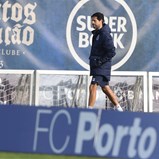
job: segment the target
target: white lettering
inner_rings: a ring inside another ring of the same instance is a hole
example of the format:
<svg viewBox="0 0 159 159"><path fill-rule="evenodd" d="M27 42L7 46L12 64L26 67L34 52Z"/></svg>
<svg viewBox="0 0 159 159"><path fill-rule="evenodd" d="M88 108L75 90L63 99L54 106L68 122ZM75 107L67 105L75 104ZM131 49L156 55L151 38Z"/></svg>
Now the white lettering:
<svg viewBox="0 0 159 159"><path fill-rule="evenodd" d="M81 32L80 34L79 32L79 48L85 48L89 46L89 35L86 33Z"/></svg>
<svg viewBox="0 0 159 159"><path fill-rule="evenodd" d="M5 56L10 56L8 55L15 56L19 56L21 52L20 50L15 50L11 49L13 50L9 49L0 49L0 55Z"/></svg>
<svg viewBox="0 0 159 159"><path fill-rule="evenodd" d="M113 156L118 156L120 149L121 144L122 144L123 139L127 134L128 136L128 132L129 128L128 127L118 126L117 128L117 132L121 132L120 133L116 133L115 142L114 140L114 145L112 153Z"/></svg>
<svg viewBox="0 0 159 159"><path fill-rule="evenodd" d="M95 131L96 125L95 125L97 118L96 114L95 113L85 112L81 112L79 117L79 121L77 131L77 135L75 147L75 153L79 154L83 151L82 150L84 143L85 142L90 140L93 139L94 135L95 135ZM86 125L88 126L89 124L89 129L86 129Z"/></svg>
<svg viewBox="0 0 159 159"><path fill-rule="evenodd" d="M3 43L2 34L3 29L1 27L0 29L0 44Z"/></svg>
<svg viewBox="0 0 159 159"><path fill-rule="evenodd" d="M141 129L140 125L141 119L136 119L134 120L134 124L130 129L130 138L131 136L128 148L128 156L131 158L135 157L135 156L137 152L135 148L136 148L137 136L138 138L141 133Z"/></svg>
<svg viewBox="0 0 159 159"><path fill-rule="evenodd" d="M0 18L1 19L6 23L9 20L15 22L20 22L16 24L15 24L12 29L10 26L8 26L4 28L0 28L0 44L4 42L6 46L12 44L16 44L20 45L22 43L28 46L32 44L34 41L34 31L32 27L24 25L25 24L31 25L35 23L36 21L36 15L34 11L37 5L36 3L33 4L29 3L24 6L24 10L22 5L18 3L10 4L9 1L7 1L3 4L4 5L0 4L1 13ZM23 19L24 16L24 21Z"/></svg>
<svg viewBox="0 0 159 159"><path fill-rule="evenodd" d="M62 147L60 148L56 148L53 141L54 141L53 134L54 136L54 129L56 122L57 118L61 116L62 115L64 115L66 118L68 123L66 124L70 125L72 124L71 122L71 118L69 113L68 112L64 110L61 110L59 111L54 115L52 120L51 122L49 136L49 141L52 151L59 154L63 152L67 147L70 139L70 135L69 137L67 134L66 139Z"/></svg>
<svg viewBox="0 0 159 159"><path fill-rule="evenodd" d="M127 32L126 26L127 22L125 17L121 17L112 16L108 17L104 17L105 19L105 23L109 25L110 28L112 33L110 34L112 35L115 47L118 48L124 49L125 48L122 42L123 36L124 38L124 33ZM87 31L92 31L93 29L91 25L91 16L87 16L81 15L77 17L77 25L76 29L79 33L79 42L78 47L81 48L85 48L89 47L90 44L91 46L92 40L91 42L92 37L87 33ZM92 36L92 34L90 35Z"/></svg>
<svg viewBox="0 0 159 159"><path fill-rule="evenodd" d="M11 20L12 20L16 22L20 21L22 18L22 10L23 12L22 8L23 9L21 5L19 3L15 3L12 7L12 9Z"/></svg>
<svg viewBox="0 0 159 159"><path fill-rule="evenodd" d="M81 15L77 17L77 24L80 25L76 27L76 30L79 31L86 31L84 30L88 29L88 31L92 31L93 29L91 25L91 16L87 16Z"/></svg>
<svg viewBox="0 0 159 159"><path fill-rule="evenodd" d="M117 28L117 32L127 32L126 25L127 22L125 17L118 17L118 23Z"/></svg>
<svg viewBox="0 0 159 159"><path fill-rule="evenodd" d="M109 26L111 30L111 32L119 32L117 33L122 32L127 32L126 26L127 22L125 17L121 17L112 16L108 17L104 17L105 21L106 24L109 25Z"/></svg>
<svg viewBox="0 0 159 159"><path fill-rule="evenodd" d="M34 11L35 7L36 9L37 4L35 2L34 5L33 5L29 3L24 7L24 14L26 17L23 23L26 24L32 25L33 24L36 22L36 15Z"/></svg>
<svg viewBox="0 0 159 159"><path fill-rule="evenodd" d="M115 34L112 34L114 41L114 45L117 49L118 47L118 46L123 49L124 47L121 41L124 35L123 33L122 33L118 35L117 33L113 33Z"/></svg>
<svg viewBox="0 0 159 159"><path fill-rule="evenodd" d="M144 158L150 158L154 151L157 143L157 133L154 127L147 127L143 129L141 126L141 118L134 118L132 125L128 126L118 125L116 127L109 123L101 123L101 112L98 116L95 112L85 111L80 111L77 126L77 133L73 135L74 146L73 152L76 154L81 154L88 149L96 152L100 156L113 155L111 156L118 157L122 152L120 151L126 142L127 142L124 155L126 155L127 151L127 158L137 158L135 157ZM63 137L63 141L59 140L61 144L57 146L57 137L60 137L60 135L56 134L57 130L59 124L61 124L59 118L63 117L67 119L64 121L67 126L73 125L71 115L68 111L62 109L54 113L50 110L38 110L37 112L35 129L34 136L33 150L36 151L38 146L38 140L40 140L40 134L46 134L48 138L49 144L52 151L59 154L63 153L70 145L71 135L66 132L62 133ZM50 126L45 126L42 119L47 118L48 115L53 115L52 119L50 122ZM86 145L91 145L91 147L86 147Z"/></svg>
<svg viewBox="0 0 159 159"><path fill-rule="evenodd" d="M12 44L10 43L15 44L20 44L22 43L28 46L32 44L34 41L34 30L29 26L28 26L23 29L21 28L24 27L19 24L18 24L16 25L15 25L13 29L9 27L7 27L4 31L1 27L0 32L0 45L3 42L2 37L3 32L5 32L5 37L4 41L6 45L6 46Z"/></svg>
<svg viewBox="0 0 159 159"><path fill-rule="evenodd" d="M78 31L82 31L86 29L86 25L85 22L82 21L83 18L85 21L86 17L81 15L82 16L78 16L77 19L77 23L80 25L76 27L77 32Z"/></svg>
<svg viewBox="0 0 159 159"><path fill-rule="evenodd" d="M113 145L114 137L114 131L113 127L109 124L105 124L100 128L96 141L95 139L96 143L96 146L95 144L97 154L101 156L103 156L107 155L110 151ZM105 145L103 145L103 138L105 134L107 135L107 139L105 143Z"/></svg>
<svg viewBox="0 0 159 159"><path fill-rule="evenodd" d="M0 16L0 20L1 19L5 22L6 22L10 19L16 22L18 22L22 20L23 11L23 7L18 3L16 3L12 5L8 2L10 1L6 1L3 5L0 4L0 9L1 7L2 6L3 10L0 12L2 12L1 17L2 15L2 19ZM25 18L23 22L24 24L28 24L31 25L35 23L36 21L36 15L34 11L37 5L37 2L36 4L35 2L33 6L31 3L29 3L25 6L24 7L24 14ZM11 17L8 16L9 12L11 16Z"/></svg>
<svg viewBox="0 0 159 159"><path fill-rule="evenodd" d="M3 8L2 15L2 19L5 23L6 22L11 18L9 17L8 16L8 9L11 8L11 4L9 4L9 1L7 1L3 4L2 8Z"/></svg>
<svg viewBox="0 0 159 159"><path fill-rule="evenodd" d="M138 151L139 153L140 158L149 158L152 154L156 145L158 138L157 140L157 135L156 130L152 127L147 127L149 128L145 129L141 136L140 140L139 141ZM148 140L149 138L149 144L146 145L146 143Z"/></svg>
<svg viewBox="0 0 159 159"><path fill-rule="evenodd" d="M18 29L22 27L23 26L17 25L13 27L15 28L11 31L13 31L13 34L11 38L13 44L20 44L21 43L20 39L21 29Z"/></svg>
<svg viewBox="0 0 159 159"><path fill-rule="evenodd" d="M10 44L12 42L8 39L10 39L10 35L11 29L10 27L7 27L5 31L5 42L6 46Z"/></svg>
<svg viewBox="0 0 159 159"><path fill-rule="evenodd" d="M42 109L37 111L36 120L35 128L34 139L33 147L33 151L36 151L37 147L38 137L38 135L41 131L41 133L45 133L48 132L48 128L44 127L40 127L40 120L42 115L52 114L50 113L53 111L49 110L44 110Z"/></svg>
<svg viewBox="0 0 159 159"><path fill-rule="evenodd" d="M109 26L112 32L116 32L117 28L116 30L116 23L117 17L110 17L109 24Z"/></svg>
<svg viewBox="0 0 159 159"><path fill-rule="evenodd" d="M22 43L28 46L32 44L34 40L34 30L29 26L28 26L24 29L23 34L22 38L23 36Z"/></svg>
<svg viewBox="0 0 159 159"><path fill-rule="evenodd" d="M144 129L142 134L142 129L140 125L141 121L141 119L139 118L135 118L132 126L126 126L118 125L116 129L114 129L112 125L107 123L103 124L96 133L96 126L95 126L98 121L97 120L97 115L93 113L89 112L81 112L80 115L78 127L76 144L75 149L75 153L80 154L84 148L85 143L87 142L95 141L94 146L95 150L99 156L105 156L111 152L112 149L112 156L116 157L119 155L121 146L122 146L125 137L129 138L127 150L124 150L128 152L128 154L127 154L129 158L134 158L138 155L142 158L149 158L152 154L155 148L157 139L157 133L155 129L150 127ZM105 141L103 144L103 138L106 137ZM86 126L90 128L86 128L86 127Z"/></svg>

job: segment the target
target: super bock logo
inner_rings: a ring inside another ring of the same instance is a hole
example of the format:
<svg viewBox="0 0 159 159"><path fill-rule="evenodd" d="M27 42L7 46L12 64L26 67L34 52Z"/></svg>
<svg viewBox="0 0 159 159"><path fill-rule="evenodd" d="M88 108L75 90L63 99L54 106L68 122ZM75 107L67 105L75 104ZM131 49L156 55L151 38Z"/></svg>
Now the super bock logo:
<svg viewBox="0 0 159 159"><path fill-rule="evenodd" d="M0 27L0 44L4 44L3 43L7 46L7 45L16 44L20 45L21 43L28 46L32 44L34 41L34 29L30 26L36 22L36 15L34 12L35 7L36 9L37 4L35 3L33 4L29 3L24 6L23 7L20 3L16 3L12 4L8 1L7 1L3 4L0 3L0 10L2 14L1 13L0 20L0 24L4 27ZM13 25L13 27L12 28L9 26Z"/></svg>
<svg viewBox="0 0 159 159"><path fill-rule="evenodd" d="M66 37L68 46L71 53L74 59L84 68L88 70L89 70L88 59L90 51L92 39L92 35L91 32L93 29L91 26L91 15L96 12L100 11L101 12L105 15L105 23L108 24L111 29L111 34L113 38L115 47L116 47L116 55L113 59L112 66L112 70L115 70L122 66L131 56L133 52L136 45L137 35L137 28L136 21L132 12L130 8L126 3L125 1L119 0L99 0L98 2L95 0L82 0L77 3L77 4L73 9L69 16L66 29Z"/></svg>

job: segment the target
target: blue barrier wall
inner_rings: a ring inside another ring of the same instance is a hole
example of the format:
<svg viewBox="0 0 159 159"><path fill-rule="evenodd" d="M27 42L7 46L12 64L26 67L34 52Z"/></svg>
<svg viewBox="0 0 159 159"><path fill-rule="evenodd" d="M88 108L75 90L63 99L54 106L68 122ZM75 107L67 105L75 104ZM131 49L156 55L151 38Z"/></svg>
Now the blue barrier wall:
<svg viewBox="0 0 159 159"><path fill-rule="evenodd" d="M81 109L71 108L53 107L53 108L17 106L0 106L0 151L26 152L33 153L42 153L66 155L75 155L92 156L109 157L132 158L138 159L145 158L150 158L154 159L159 157L158 151L159 147L159 143L158 138L159 134L158 119L159 118L158 114L140 113L134 113L126 112L122 113L113 111L97 110Z"/></svg>

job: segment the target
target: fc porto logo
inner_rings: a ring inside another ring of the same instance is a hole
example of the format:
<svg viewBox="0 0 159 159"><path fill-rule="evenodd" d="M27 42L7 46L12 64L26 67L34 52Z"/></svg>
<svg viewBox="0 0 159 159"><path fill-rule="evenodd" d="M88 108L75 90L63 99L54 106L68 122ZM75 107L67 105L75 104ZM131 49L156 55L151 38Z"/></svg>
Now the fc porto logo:
<svg viewBox="0 0 159 159"><path fill-rule="evenodd" d="M91 15L96 12L100 12L99 11L103 13L105 17L105 23L109 25L116 49L116 55L113 59L112 71L113 70L115 70L119 68L123 65L124 65L131 56L133 52L136 45L137 37L137 27L135 18L130 8L125 1L121 0L99 0L97 4L97 0L80 0L73 9L69 16L66 29L66 37L68 46L71 53L74 59L84 68L88 70L89 70L88 59L90 51L92 40L92 36L91 32L93 29L91 25Z"/></svg>

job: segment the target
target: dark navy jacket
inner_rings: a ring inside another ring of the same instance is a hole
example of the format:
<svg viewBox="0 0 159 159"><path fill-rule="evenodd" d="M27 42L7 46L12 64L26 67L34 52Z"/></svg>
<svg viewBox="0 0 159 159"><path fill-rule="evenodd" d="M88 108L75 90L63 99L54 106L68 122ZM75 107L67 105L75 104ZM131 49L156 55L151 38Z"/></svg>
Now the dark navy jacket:
<svg viewBox="0 0 159 159"><path fill-rule="evenodd" d="M111 66L111 60L114 55L115 57L115 49L114 45L113 40L110 34L111 32L111 31L108 25L104 24L102 28L99 30L95 30L91 32L93 33L92 46L91 51L89 59L90 59L90 75L102 75L106 77L108 81L110 80ZM95 59L98 59L102 61L102 64L99 66L94 66L94 63L93 65Z"/></svg>

